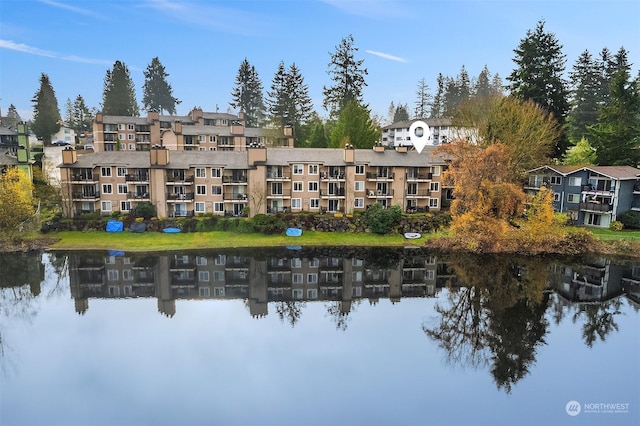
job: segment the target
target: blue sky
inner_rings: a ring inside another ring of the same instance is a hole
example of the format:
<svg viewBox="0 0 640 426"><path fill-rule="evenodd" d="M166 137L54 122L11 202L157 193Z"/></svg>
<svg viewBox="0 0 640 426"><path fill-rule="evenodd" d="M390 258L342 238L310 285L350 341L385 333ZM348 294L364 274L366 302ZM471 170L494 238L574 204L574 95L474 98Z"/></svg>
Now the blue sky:
<svg viewBox="0 0 640 426"><path fill-rule="evenodd" d="M634 76L640 63L640 0L516 0L494 1L462 0L260 0L210 1L187 0L1 0L0 5L0 106L4 115L10 104L14 104L23 118L31 118L33 106L31 100L39 86L39 76L43 72L50 76L63 117L66 99L82 95L90 107L100 108L105 73L116 60L123 61L130 69L140 104L142 99L143 72L153 57L158 57L169 74L168 80L179 100L178 114L185 114L196 105L207 111L227 111L238 67L245 57L256 67L265 89L269 88L279 62L296 63L308 85L315 109L323 116L322 87L331 84L327 71L330 54L343 38L352 34L368 73L364 97L374 113L386 118L389 102L414 104L418 81L423 77L434 93L438 72L455 78L463 64L471 76L476 77L486 63L491 72L506 78L514 68L513 50L541 18L564 47L568 70L585 48L596 56L604 46L615 52L622 46L629 50Z"/></svg>

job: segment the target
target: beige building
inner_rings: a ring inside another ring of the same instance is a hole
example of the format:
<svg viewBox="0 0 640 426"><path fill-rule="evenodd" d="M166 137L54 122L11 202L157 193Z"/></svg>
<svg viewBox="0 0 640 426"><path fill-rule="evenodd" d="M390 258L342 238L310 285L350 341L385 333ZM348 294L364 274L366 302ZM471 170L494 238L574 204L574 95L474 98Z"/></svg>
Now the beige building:
<svg viewBox="0 0 640 426"><path fill-rule="evenodd" d="M96 113L93 124L93 143L95 151L149 151L153 146L160 145L172 150L191 151L240 151L253 144L272 146L293 147L292 129L287 127L282 130L245 127L244 113L234 114L204 112L200 109L194 109L186 116L161 115L156 112L149 112L146 117L113 116Z"/></svg>
<svg viewBox="0 0 640 426"><path fill-rule="evenodd" d="M387 206L398 205L408 212L440 211L443 202L442 171L446 164L443 158L434 154L434 147L428 147L420 153L405 149L387 150L377 147L370 149L334 149L268 148L261 146L247 146L245 150L187 151L154 146L148 151L103 151L82 154L70 147L62 151L61 178L64 214L68 217L95 212L107 215L116 211L128 212L142 201L151 202L156 208L158 217L183 217L210 213L215 215L238 216L284 212L351 213L364 210L375 202Z"/></svg>

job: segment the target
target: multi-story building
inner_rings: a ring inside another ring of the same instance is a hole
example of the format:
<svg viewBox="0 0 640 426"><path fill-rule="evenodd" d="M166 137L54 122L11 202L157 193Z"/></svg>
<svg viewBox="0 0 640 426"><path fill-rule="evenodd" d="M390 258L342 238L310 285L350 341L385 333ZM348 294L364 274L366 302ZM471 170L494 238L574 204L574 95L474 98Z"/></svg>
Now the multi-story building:
<svg viewBox="0 0 640 426"><path fill-rule="evenodd" d="M4 127L0 127L0 172L5 169L12 167L18 168L27 174L32 181L33 178L31 152L28 131L28 126L24 123L19 123L15 129Z"/></svg>
<svg viewBox="0 0 640 426"><path fill-rule="evenodd" d="M245 150L247 146L254 144L273 146L293 147L292 128L286 127L281 131L277 129L266 129L246 127L243 112L236 116L232 114L204 112L200 109L194 109L186 116L162 115L156 112L149 112L147 117L114 116L97 113L93 123L93 143L95 151L149 151L152 146L160 145L173 150L196 151L236 151Z"/></svg>
<svg viewBox="0 0 640 426"><path fill-rule="evenodd" d="M568 214L570 219L577 224L608 228L611 222L616 220L617 215L630 210L640 211L640 169L628 166L545 166L529 171L529 180L525 188L529 194L535 194L543 185L554 191L554 207L556 211Z"/></svg>
<svg viewBox="0 0 640 426"><path fill-rule="evenodd" d="M443 158L434 154L434 147L419 152L404 149L386 150L379 146L369 149L322 149L270 148L249 145L243 151L183 151L154 146L148 151L105 151L79 155L72 147L62 150L61 176L64 214L69 217L98 211L106 215L116 211L126 212L134 208L139 201L153 202L159 217L189 216L207 213L236 216L250 214L288 212L334 212L347 213L364 210L375 202L386 206L399 205L409 212L439 211L441 207L442 191L441 173L446 164Z"/></svg>
<svg viewBox="0 0 640 426"><path fill-rule="evenodd" d="M451 119L445 118L428 118L424 119L415 119L397 122L382 128L380 141L383 146L394 147L412 147L413 143L410 128L416 121L421 121L427 126L422 128L423 135L419 135L426 140L426 146L436 146L459 139L476 141L477 135L470 129L466 129L452 126Z"/></svg>

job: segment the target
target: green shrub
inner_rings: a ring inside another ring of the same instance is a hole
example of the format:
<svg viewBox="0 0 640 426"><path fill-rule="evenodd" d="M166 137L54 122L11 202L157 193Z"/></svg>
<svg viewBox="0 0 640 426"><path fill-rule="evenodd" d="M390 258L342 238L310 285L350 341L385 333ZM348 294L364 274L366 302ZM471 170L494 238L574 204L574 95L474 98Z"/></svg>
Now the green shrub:
<svg viewBox="0 0 640 426"><path fill-rule="evenodd" d="M609 228L610 230L615 231L620 231L622 230L624 226L622 222L618 221L614 221L610 223Z"/></svg>
<svg viewBox="0 0 640 426"><path fill-rule="evenodd" d="M386 234L391 232L395 226L399 224L402 217L402 209L397 205L392 206L389 208L384 208L380 203L375 203L367 209L365 216L365 221L367 226L373 233L380 234Z"/></svg>
<svg viewBox="0 0 640 426"><path fill-rule="evenodd" d="M286 224L284 220L280 217L276 216L261 214L257 214L250 220L251 226L255 232L259 232L265 234L276 234L284 232L286 228Z"/></svg>
<svg viewBox="0 0 640 426"><path fill-rule="evenodd" d="M640 212L631 210L617 215L617 221L621 222L625 229L640 229Z"/></svg>

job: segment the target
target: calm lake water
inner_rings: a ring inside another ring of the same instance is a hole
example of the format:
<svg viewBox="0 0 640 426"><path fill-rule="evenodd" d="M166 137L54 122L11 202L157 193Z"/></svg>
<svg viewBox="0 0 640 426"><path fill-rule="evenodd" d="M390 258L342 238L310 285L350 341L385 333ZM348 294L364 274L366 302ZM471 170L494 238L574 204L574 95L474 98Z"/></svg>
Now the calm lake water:
<svg viewBox="0 0 640 426"><path fill-rule="evenodd" d="M599 257L556 260L506 257L442 256L420 249L294 248L282 249L226 250L152 254L109 252L0 254L0 425L587 425L640 425L640 262L612 261Z"/></svg>

